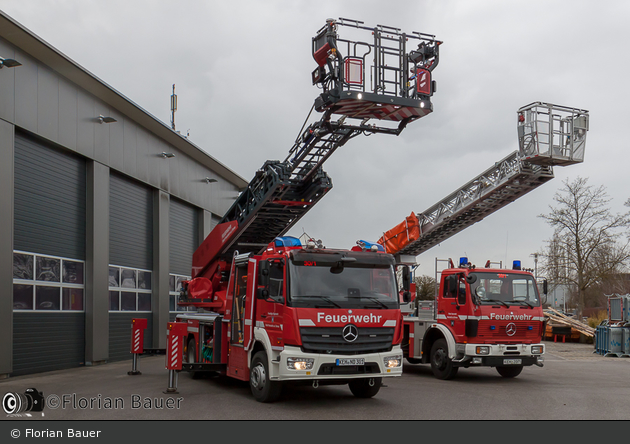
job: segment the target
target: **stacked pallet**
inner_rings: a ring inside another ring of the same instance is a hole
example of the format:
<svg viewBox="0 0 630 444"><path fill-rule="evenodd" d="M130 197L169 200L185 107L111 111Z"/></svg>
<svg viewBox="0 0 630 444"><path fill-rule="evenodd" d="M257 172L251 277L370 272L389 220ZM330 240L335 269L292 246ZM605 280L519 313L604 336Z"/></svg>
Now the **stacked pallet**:
<svg viewBox="0 0 630 444"><path fill-rule="evenodd" d="M569 326L573 329L589 337L594 337L595 333L595 329L579 321L573 317L569 317L558 311L552 308L548 308L543 310L545 315L551 323L558 323Z"/></svg>

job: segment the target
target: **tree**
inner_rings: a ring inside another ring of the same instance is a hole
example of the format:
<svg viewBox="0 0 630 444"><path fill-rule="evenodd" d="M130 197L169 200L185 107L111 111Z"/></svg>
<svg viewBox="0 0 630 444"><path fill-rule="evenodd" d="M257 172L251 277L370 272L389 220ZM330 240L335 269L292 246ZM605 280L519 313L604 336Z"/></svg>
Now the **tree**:
<svg viewBox="0 0 630 444"><path fill-rule="evenodd" d="M414 281L416 285L416 300L435 300L435 279L432 277L423 275L415 278Z"/></svg>
<svg viewBox="0 0 630 444"><path fill-rule="evenodd" d="M543 254L544 268L553 285L563 284L570 286L576 295L577 315L581 320L587 290L599 284L622 271L630 256L630 247L627 240L621 241L622 234L620 230L630 226L630 212L622 214L612 214L608 205L610 201L604 186L594 187L588 184L588 179L579 177L572 182L564 181L564 187L555 194L554 199L556 206L550 206L550 213L538 215L549 223L555 230L554 234Z"/></svg>

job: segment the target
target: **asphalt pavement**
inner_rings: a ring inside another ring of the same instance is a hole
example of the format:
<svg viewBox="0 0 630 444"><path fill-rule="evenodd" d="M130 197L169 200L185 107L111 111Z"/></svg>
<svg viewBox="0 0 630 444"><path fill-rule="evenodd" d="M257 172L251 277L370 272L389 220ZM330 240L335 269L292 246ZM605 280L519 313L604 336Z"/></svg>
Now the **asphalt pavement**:
<svg viewBox="0 0 630 444"><path fill-rule="evenodd" d="M197 419L228 420L239 419L272 419L275 413L287 415L282 406L268 406L264 409L252 398L248 383L225 377L214 376L193 380L189 373L179 373L176 392L169 392L169 372L165 368L165 355L140 356L138 367L141 375L129 375L131 360L9 378L0 381L0 394L23 394L26 389L32 388L41 393L46 402L43 412L21 412L9 415L0 414L0 419L89 420L164 420ZM338 419L338 414L326 409L325 405L362 405L359 400L355 400L346 386L335 386L314 391L309 388L298 389L295 393L304 394L291 396L289 401L291 408L289 417L301 419ZM594 353L593 344L546 341L546 363L557 366L563 361L584 361L584 366L604 364L630 362L628 358L605 357ZM486 380L498 386L504 383L489 369L483 370L462 372L462 387L477 390ZM425 387L441 383L430 376L430 369L426 366L411 366L402 378L412 384L422 382ZM399 389L400 381L384 380L389 389L380 396L381 401ZM521 383L526 383L528 377L539 377L549 372L535 368L523 373ZM474 385L465 380L472 377L478 379ZM298 398L309 397L302 404ZM308 409L300 414L301 408Z"/></svg>

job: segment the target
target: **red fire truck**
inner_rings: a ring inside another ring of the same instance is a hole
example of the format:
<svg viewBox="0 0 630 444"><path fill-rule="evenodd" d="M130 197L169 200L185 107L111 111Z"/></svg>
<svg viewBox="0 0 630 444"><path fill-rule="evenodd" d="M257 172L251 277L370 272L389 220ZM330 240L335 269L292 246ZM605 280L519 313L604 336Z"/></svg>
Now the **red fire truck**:
<svg viewBox="0 0 630 444"><path fill-rule="evenodd" d="M542 367L545 348L541 342L544 331L543 303L533 275L522 269L518 260L511 270L490 268L490 261L483 269L472 266L463 257L457 267L452 264L441 272L434 302L428 307L418 303L405 306L403 352L409 363L430 363L434 375L441 379L452 379L460 367L481 366L494 366L502 377L514 377L521 373L524 366L537 365ZM500 209L553 178L553 166L565 166L583 162L589 114L587 110L536 102L517 110L519 144L520 148L422 213L412 214L401 223L383 234L379 241L396 259L397 264L416 265L416 256Z"/></svg>
<svg viewBox="0 0 630 444"><path fill-rule="evenodd" d="M519 375L524 366L536 365L542 368L545 347L542 341L545 325L541 296L534 277L530 272L521 270L520 261L515 261L512 269L490 268L490 263L485 264L487 268L477 268L469 264L467 258L460 258L460 263L456 268L450 260L450 268L442 269L435 303L423 309L416 303L404 318L404 331L403 350L405 358L412 364L430 363L433 374L440 379L453 379L460 367L483 366L495 367L501 376L509 378Z"/></svg>
<svg viewBox="0 0 630 444"><path fill-rule="evenodd" d="M436 87L430 73L437 66L439 41L425 33L404 34L397 28L381 26L367 28L359 20L329 20L313 39L313 56L317 64L311 80L323 90L312 107L324 116L303 130L284 161L267 161L193 255L192 280L184 282L178 304L197 308L197 313L179 313L175 321L187 324L182 371L217 371L250 383L252 393L259 402L275 401L286 383L347 384L356 397L372 397L380 390L382 377L401 376L403 355L400 345L403 335L399 296L400 292L409 300L409 267L401 266L405 277L402 289L397 288L394 258L379 245L363 242L349 250L326 249L320 242L308 241L303 246L299 239L285 236L286 232L332 188L332 182L321 166L336 149L357 135L378 133L397 135L410 123L432 112L431 96ZM368 31L368 40L341 38L337 32L341 28L356 33ZM407 46L414 41L418 45L408 50ZM334 113L342 117L332 120Z"/></svg>

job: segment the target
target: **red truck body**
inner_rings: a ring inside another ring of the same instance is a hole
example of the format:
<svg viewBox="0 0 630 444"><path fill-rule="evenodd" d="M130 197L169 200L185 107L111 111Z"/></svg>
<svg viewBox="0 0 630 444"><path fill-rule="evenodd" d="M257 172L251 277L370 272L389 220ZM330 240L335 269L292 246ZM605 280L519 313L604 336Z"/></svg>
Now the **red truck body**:
<svg viewBox="0 0 630 444"><path fill-rule="evenodd" d="M307 383L315 386L329 384L349 384L351 390L357 397L371 397L377 393L384 377L400 376L402 372L402 351L400 347L403 331L394 258L385 252L367 249L339 250L302 246L299 238L279 237L260 255L235 255L231 263L224 262L205 270L190 281L185 282L179 304L194 306L201 310L195 313L180 313L175 320L188 324L184 355L192 371L207 370L220 371L234 378L250 382L253 395L260 401L269 402L277 399L284 384L290 382Z"/></svg>
<svg viewBox="0 0 630 444"><path fill-rule="evenodd" d="M412 363L430 363L435 376L441 379L452 379L460 367L481 366L495 367L502 377L516 377L525 366L543 366L544 346L542 342L545 320L540 297L535 279L531 273L517 269L476 268L463 265L442 270L435 303L423 308L421 303L415 303L414 311L405 308L403 349L405 358Z"/></svg>

